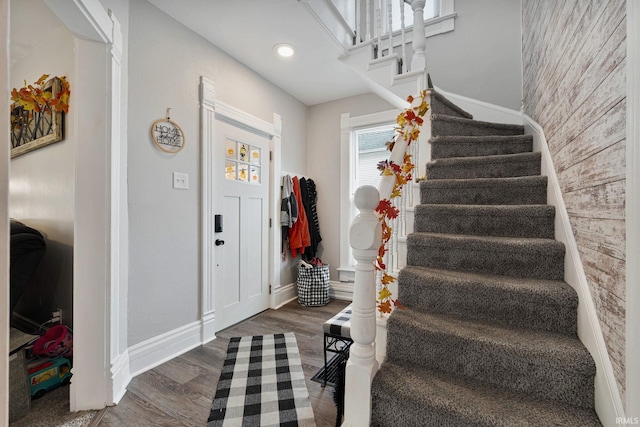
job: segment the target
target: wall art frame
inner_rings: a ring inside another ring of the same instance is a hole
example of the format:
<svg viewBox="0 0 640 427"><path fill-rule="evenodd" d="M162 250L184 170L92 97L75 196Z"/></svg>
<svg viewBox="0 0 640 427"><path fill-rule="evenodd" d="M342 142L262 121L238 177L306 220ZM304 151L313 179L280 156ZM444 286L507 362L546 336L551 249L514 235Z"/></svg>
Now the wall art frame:
<svg viewBox="0 0 640 427"><path fill-rule="evenodd" d="M170 108L167 108L167 117L156 120L151 127L151 137L156 147L162 151L168 153L179 153L184 147L186 142L183 130L176 122L169 118Z"/></svg>
<svg viewBox="0 0 640 427"><path fill-rule="evenodd" d="M64 112L58 110L50 104L38 104L39 110L30 109L16 102L11 105L11 131L10 135L11 149L11 159L32 151L63 140L64 138ZM44 83L41 88L42 92L49 93L49 99L55 99L63 89L63 83L61 79L57 77L53 77Z"/></svg>

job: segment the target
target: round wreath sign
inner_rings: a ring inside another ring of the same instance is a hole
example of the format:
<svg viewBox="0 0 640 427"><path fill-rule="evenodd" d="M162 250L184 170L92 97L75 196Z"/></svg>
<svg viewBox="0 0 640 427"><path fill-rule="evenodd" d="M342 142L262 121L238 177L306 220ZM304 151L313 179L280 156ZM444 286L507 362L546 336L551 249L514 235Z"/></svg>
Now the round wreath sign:
<svg viewBox="0 0 640 427"><path fill-rule="evenodd" d="M179 125L168 117L166 118L158 119L153 124L151 128L151 134L154 144L161 150L168 153L176 153L180 151L184 148L185 142L184 133Z"/></svg>

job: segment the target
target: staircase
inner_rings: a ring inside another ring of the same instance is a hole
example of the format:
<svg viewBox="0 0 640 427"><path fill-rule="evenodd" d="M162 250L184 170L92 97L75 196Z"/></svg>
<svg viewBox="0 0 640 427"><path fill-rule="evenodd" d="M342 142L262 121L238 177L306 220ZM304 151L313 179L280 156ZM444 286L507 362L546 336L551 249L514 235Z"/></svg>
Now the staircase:
<svg viewBox="0 0 640 427"><path fill-rule="evenodd" d="M415 207L414 231L407 239L407 265L399 275L399 299L407 306L407 310L395 310L388 322L387 358L374 378L372 386L372 426L600 426L594 410L594 361L576 335L578 297L574 290L564 282L564 245L554 239L554 207L546 205L546 177L540 175L540 153L532 153L532 138L524 135L523 127L477 121L433 90L431 100L431 160L427 165L427 179L420 184L421 204Z"/></svg>

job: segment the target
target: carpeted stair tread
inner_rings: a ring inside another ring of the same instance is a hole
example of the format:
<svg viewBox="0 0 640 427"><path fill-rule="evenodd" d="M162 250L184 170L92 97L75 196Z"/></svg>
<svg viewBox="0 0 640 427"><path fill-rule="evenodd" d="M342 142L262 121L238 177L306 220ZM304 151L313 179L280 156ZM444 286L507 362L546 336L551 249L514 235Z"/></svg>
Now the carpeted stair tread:
<svg viewBox="0 0 640 427"><path fill-rule="evenodd" d="M394 361L410 363L468 378L542 398L547 398L584 407L593 407L594 401L593 380L596 370L589 353L576 336L508 327L485 322L466 320L443 314L425 313L410 309L394 311L388 322L387 358Z"/></svg>
<svg viewBox="0 0 640 427"><path fill-rule="evenodd" d="M541 171L541 154L537 152L535 153L524 153L500 155L439 159L428 162L426 169L426 175L427 179L459 179L482 178L496 178L530 176L540 175Z"/></svg>
<svg viewBox="0 0 640 427"><path fill-rule="evenodd" d="M541 155L533 152L533 136L524 134L524 126L476 121L434 90L431 97L431 160L427 165L427 179L420 182L420 204L414 208L414 232L406 238L407 263L398 276L398 298L408 309L394 311L387 323L387 359L375 376L372 386L372 426L601 426L594 408L595 363L577 336L577 294L564 280L565 246L554 239L555 208L547 205L547 176L541 176ZM433 87L428 75L428 88Z"/></svg>
<svg viewBox="0 0 640 427"><path fill-rule="evenodd" d="M373 381L372 396L372 426L383 427L414 427L433 426L464 427L538 427L542 426L593 427L601 425L593 409L585 409L552 401L533 399L527 395L486 385L440 372L404 364L400 364L387 360L377 373Z"/></svg>
<svg viewBox="0 0 640 427"><path fill-rule="evenodd" d="M431 158L436 159L454 157L481 156L523 153L532 151L533 143L533 138L531 135L481 136L466 136L452 135L450 136L433 136L429 141L431 148Z"/></svg>
<svg viewBox="0 0 640 427"><path fill-rule="evenodd" d="M531 177L492 178L424 180L420 182L421 204L461 204L484 205L513 205L546 204L547 190L547 176L533 176Z"/></svg>
<svg viewBox="0 0 640 427"><path fill-rule="evenodd" d="M454 271L414 266L407 266L400 271L398 280L399 286L398 299L406 306L414 310L433 313L445 313L469 320L494 321L499 325L562 333L575 336L577 328L577 312L578 298L575 290L563 281L512 277Z"/></svg>
<svg viewBox="0 0 640 427"><path fill-rule="evenodd" d="M519 238L484 236L469 236L450 234L414 232L407 237L407 264L428 267L520 277L556 280L563 280L564 272L564 259L565 249L562 243L551 239Z"/></svg>
<svg viewBox="0 0 640 427"><path fill-rule="evenodd" d="M431 131L433 136L452 135L484 136L491 135L524 135L524 126L520 125L509 124L488 122L453 116L442 114L432 114L431 119Z"/></svg>
<svg viewBox="0 0 640 427"><path fill-rule="evenodd" d="M453 103L449 100L443 95L434 89L431 89L430 108L433 114L442 114L466 118L469 119L473 119L472 115Z"/></svg>
<svg viewBox="0 0 640 427"><path fill-rule="evenodd" d="M554 238L554 228L555 208L550 205L469 205L447 204L423 204L415 206L414 231L421 232L508 237Z"/></svg>

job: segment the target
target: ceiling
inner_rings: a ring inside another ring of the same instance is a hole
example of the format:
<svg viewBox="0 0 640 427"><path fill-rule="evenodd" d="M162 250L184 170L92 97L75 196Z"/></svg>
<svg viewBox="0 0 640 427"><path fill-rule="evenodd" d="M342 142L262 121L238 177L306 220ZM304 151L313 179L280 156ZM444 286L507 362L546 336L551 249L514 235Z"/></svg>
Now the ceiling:
<svg viewBox="0 0 640 427"><path fill-rule="evenodd" d="M312 0L197 0L148 0L154 5L234 58L290 94L308 106L368 92L369 88L348 66L338 59L344 52L305 7L305 3ZM289 43L296 48L295 57L285 60L277 57L272 48L278 43Z"/></svg>
<svg viewBox="0 0 640 427"><path fill-rule="evenodd" d="M41 43L42 39L48 35L63 24L47 6L41 1L22 1L12 0L10 6L11 11L10 40L10 65L12 66L31 52L34 47ZM33 30L37 27L37 31Z"/></svg>
<svg viewBox="0 0 640 427"><path fill-rule="evenodd" d="M311 14L305 6L307 2L322 0L147 0L152 4L248 67L308 106L369 92L369 87L344 63L338 59L345 52ZM30 52L42 38L62 24L41 0L19 0L12 0L11 31L11 64L15 63ZM289 43L296 48L296 56L283 60L274 53L273 47L280 43ZM38 23L34 25L34 16L38 18ZM31 31L36 26L39 31Z"/></svg>

